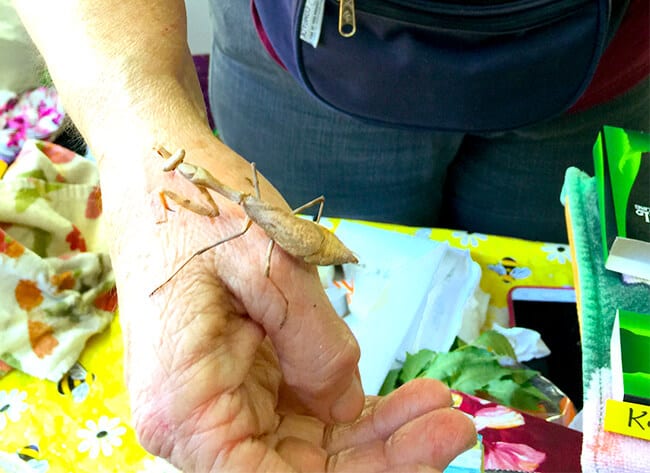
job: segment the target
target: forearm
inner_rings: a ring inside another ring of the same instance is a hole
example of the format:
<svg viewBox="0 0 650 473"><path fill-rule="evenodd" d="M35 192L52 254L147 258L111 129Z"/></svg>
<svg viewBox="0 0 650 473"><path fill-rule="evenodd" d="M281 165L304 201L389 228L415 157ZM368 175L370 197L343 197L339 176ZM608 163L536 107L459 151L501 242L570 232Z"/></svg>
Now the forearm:
<svg viewBox="0 0 650 473"><path fill-rule="evenodd" d="M178 0L63 0L51 2L32 0L15 0L16 8L42 54L67 112L99 159L123 153L129 145L136 153L160 143L170 147L198 145L210 135L200 89L187 43L184 3Z"/></svg>

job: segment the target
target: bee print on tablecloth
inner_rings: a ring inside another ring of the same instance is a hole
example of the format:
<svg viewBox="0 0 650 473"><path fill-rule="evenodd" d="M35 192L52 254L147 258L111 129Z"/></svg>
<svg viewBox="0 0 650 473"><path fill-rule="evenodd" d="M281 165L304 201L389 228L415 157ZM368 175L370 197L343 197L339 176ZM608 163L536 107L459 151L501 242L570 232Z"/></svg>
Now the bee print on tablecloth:
<svg viewBox="0 0 650 473"><path fill-rule="evenodd" d="M503 257L498 263L489 265L488 268L498 274L503 282L509 284L517 280L528 278L532 273L531 269L521 265L512 257Z"/></svg>
<svg viewBox="0 0 650 473"><path fill-rule="evenodd" d="M90 391L92 385L95 380L95 374L87 371L81 364L77 362L71 368L59 381L57 384L57 389L60 394L66 396L70 396L76 402L83 402L87 397Z"/></svg>
<svg viewBox="0 0 650 473"><path fill-rule="evenodd" d="M45 459L43 459L39 448L36 444L31 444L23 447L16 453L19 458L26 463L30 471L45 473L49 471L49 462Z"/></svg>

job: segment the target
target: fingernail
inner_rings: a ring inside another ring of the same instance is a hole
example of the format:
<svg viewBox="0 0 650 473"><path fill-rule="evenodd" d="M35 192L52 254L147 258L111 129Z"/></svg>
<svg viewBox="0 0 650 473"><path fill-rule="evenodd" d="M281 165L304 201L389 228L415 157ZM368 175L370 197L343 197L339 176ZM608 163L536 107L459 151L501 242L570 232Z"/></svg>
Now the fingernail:
<svg viewBox="0 0 650 473"><path fill-rule="evenodd" d="M356 419L362 411L364 403L364 394L360 379L357 376L353 376L352 382L348 388L339 399L334 402L330 412L332 419L338 422L350 422Z"/></svg>

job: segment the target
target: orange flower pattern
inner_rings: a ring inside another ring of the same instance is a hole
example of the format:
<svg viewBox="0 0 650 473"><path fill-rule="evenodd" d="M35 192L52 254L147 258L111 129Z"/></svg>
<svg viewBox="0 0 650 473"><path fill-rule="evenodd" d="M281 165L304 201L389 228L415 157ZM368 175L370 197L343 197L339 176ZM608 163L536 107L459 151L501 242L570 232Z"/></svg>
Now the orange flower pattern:
<svg viewBox="0 0 650 473"><path fill-rule="evenodd" d="M26 311L29 311L39 306L43 301L43 296L35 281L21 279L18 283L15 290L15 298L20 308Z"/></svg>
<svg viewBox="0 0 650 473"><path fill-rule="evenodd" d="M57 288L57 292L60 292L64 290L73 289L76 283L73 273L70 271L66 271L60 274L56 274L50 277L50 283Z"/></svg>
<svg viewBox="0 0 650 473"><path fill-rule="evenodd" d="M0 282L0 324L9 328L21 343L9 343L10 350L1 350L0 378L14 367L35 377L57 381L79 357L87 339L102 331L113 319L117 304L114 279L108 254L101 250L101 235L96 231L102 211L98 172L94 163L58 145L41 141L28 141L0 181Z"/></svg>
<svg viewBox="0 0 650 473"><path fill-rule="evenodd" d="M28 330L30 343L34 352L39 358L43 358L48 355L51 354L54 349L59 343L55 336L53 335L54 329L46 323L34 320L28 320Z"/></svg>
<svg viewBox="0 0 650 473"><path fill-rule="evenodd" d="M88 196L85 214L86 218L91 219L96 219L101 215L102 211L101 191L99 186L95 186Z"/></svg>
<svg viewBox="0 0 650 473"><path fill-rule="evenodd" d="M93 305L97 308L105 311L114 312L117 308L117 291L114 285L110 290L102 293L94 300Z"/></svg>
<svg viewBox="0 0 650 473"><path fill-rule="evenodd" d="M11 258L18 258L24 253L25 249L23 245L18 242L7 235L4 231L0 229L0 252L6 255Z"/></svg>

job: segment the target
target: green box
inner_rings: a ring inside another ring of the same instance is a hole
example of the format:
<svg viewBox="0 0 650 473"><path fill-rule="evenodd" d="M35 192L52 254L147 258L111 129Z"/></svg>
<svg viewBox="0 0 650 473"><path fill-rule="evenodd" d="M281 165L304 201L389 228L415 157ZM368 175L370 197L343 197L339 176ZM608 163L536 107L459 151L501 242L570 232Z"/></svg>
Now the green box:
<svg viewBox="0 0 650 473"><path fill-rule="evenodd" d="M650 279L650 134L613 127L605 126L599 134L593 149L595 172L597 181L598 199L604 257L608 269L644 279Z"/></svg>
<svg viewBox="0 0 650 473"><path fill-rule="evenodd" d="M650 405L650 314L639 313L630 311L618 310L614 322L610 347L611 352L612 386L612 396L614 400Z"/></svg>

